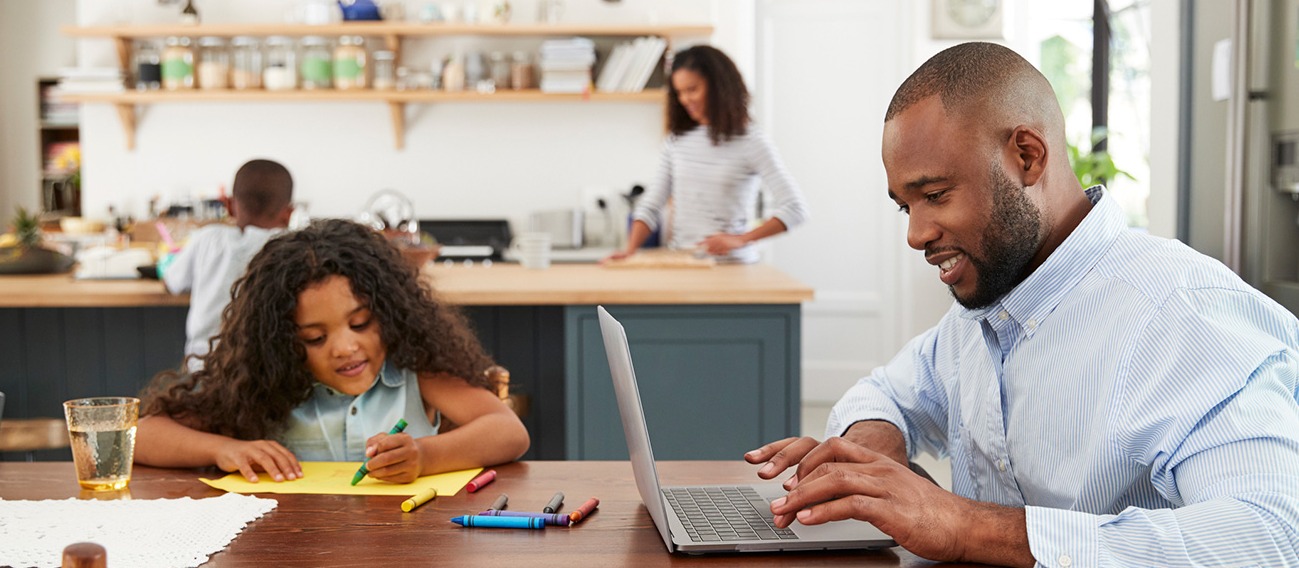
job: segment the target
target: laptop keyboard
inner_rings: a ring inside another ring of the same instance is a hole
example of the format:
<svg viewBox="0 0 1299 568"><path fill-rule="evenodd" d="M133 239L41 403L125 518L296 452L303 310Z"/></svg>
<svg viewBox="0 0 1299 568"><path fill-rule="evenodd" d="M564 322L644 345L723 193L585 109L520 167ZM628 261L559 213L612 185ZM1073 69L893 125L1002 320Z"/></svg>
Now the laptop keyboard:
<svg viewBox="0 0 1299 568"><path fill-rule="evenodd" d="M707 487L667 488L662 491L692 540L698 542L753 540L797 540L797 536L788 528L776 528L768 504L752 487L741 486L736 487Z"/></svg>

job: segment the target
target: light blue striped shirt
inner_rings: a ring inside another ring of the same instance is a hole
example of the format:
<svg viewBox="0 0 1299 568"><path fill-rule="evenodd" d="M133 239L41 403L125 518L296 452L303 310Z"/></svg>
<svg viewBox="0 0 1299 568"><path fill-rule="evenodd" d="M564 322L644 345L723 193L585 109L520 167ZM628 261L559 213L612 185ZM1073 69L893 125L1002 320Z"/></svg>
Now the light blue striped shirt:
<svg viewBox="0 0 1299 568"><path fill-rule="evenodd" d="M912 340L892 361L858 382L833 409L826 436L839 435L858 420L883 419L901 428L912 456L921 451L951 456L953 492L967 498L1025 509L1030 549L1040 566L1299 566L1299 323L1292 314L1239 279L1223 265L1179 243L1127 230L1120 207L1096 186L1087 191L1094 209L1036 271L992 307L969 311L955 304L935 328Z"/></svg>
<svg viewBox="0 0 1299 568"><path fill-rule="evenodd" d="M666 233L670 235L666 244L672 249L693 249L698 242L715 233L743 234L747 232L761 181L766 187L771 197L766 215L780 219L789 231L803 223L809 215L803 194L783 164L771 142L756 125L749 124L746 134L713 145L706 126L700 126L680 135L669 136L664 145L656 180L637 202L632 218L644 222L652 230L662 227L669 198L673 199L672 221ZM750 263L758 261L758 251L750 244L735 249L719 260Z"/></svg>

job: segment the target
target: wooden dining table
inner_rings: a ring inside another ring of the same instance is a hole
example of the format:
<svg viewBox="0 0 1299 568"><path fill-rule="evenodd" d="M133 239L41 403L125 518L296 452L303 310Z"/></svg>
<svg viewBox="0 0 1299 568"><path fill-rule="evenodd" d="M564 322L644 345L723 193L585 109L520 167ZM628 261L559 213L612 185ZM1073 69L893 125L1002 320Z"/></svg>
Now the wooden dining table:
<svg viewBox="0 0 1299 568"><path fill-rule="evenodd" d="M260 494L279 503L272 511L247 526L224 550L211 556L206 566L496 566L525 568L536 566L645 567L698 565L721 566L933 566L903 549L691 555L669 553L640 499L628 461L531 461L496 466L496 480L474 494L463 489L453 495L441 495L408 513L401 510L402 496L309 495ZM211 498L223 493L200 482L198 478L222 474L218 471L136 467L128 489L122 494L97 494L79 489L71 462L0 462L0 499L15 500L128 498L133 499ZM450 522L451 517L481 512L503 493L508 495L508 509L538 512L558 490L566 495L562 511L571 511L592 496L601 500L595 513L574 526L527 530L464 528ZM679 485L755 482L755 467L739 461L659 461L657 470L664 483ZM108 550L108 566L113 567L113 552Z"/></svg>

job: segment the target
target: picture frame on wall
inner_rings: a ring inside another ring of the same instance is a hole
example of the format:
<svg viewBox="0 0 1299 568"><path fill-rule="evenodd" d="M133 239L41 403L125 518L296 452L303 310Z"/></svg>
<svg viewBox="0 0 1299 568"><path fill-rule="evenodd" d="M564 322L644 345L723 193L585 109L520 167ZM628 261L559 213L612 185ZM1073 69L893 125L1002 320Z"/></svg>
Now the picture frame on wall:
<svg viewBox="0 0 1299 568"><path fill-rule="evenodd" d="M1004 40L1004 0L932 0L931 21L931 34L933 39L992 40Z"/></svg>

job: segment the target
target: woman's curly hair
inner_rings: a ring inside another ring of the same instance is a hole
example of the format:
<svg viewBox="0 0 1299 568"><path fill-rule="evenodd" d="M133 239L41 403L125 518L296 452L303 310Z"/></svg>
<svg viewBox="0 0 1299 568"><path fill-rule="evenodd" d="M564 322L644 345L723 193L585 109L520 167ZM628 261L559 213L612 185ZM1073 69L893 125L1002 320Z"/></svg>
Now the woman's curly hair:
<svg viewBox="0 0 1299 568"><path fill-rule="evenodd" d="M252 259L245 275L232 286L232 302L224 309L220 334L210 341L211 351L201 358L202 369L189 374L171 370L160 373L144 391L143 415L166 415L196 429L244 440L272 438L280 432L293 409L308 399L315 380L307 368L305 350L299 339L294 317L300 292L335 275L347 278L358 301L373 312L388 359L396 367L423 373L445 373L465 379L473 385L495 390L494 378L484 373L493 364L458 310L438 300L430 286L419 278L418 270L404 260L400 251L380 234L364 226L345 220L320 220L303 229L274 238Z"/></svg>
<svg viewBox="0 0 1299 568"><path fill-rule="evenodd" d="M742 77L734 62L721 51L708 45L695 45L673 55L672 72L684 69L698 73L707 84L706 110L709 122L709 136L714 145L745 134L750 120L748 109L750 97ZM691 117L679 100L679 94L671 80L668 80L668 130L675 135L682 135L700 125Z"/></svg>

